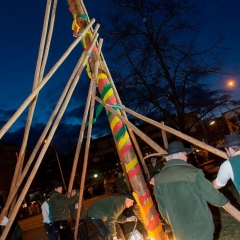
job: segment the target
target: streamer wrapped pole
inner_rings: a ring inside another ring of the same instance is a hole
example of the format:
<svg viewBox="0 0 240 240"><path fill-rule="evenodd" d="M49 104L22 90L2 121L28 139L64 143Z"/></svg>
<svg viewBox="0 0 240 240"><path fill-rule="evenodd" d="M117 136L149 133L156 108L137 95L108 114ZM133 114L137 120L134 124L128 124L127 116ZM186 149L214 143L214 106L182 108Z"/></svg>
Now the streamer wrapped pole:
<svg viewBox="0 0 240 240"><path fill-rule="evenodd" d="M141 168L134 150L133 145L129 136L126 126L122 120L115 116L109 111L106 111L109 121L110 127L112 131L120 158L122 164L125 168L132 187L134 192L134 196L140 208L145 227L150 237L157 240L165 239L165 235L163 231L161 222L152 200L149 189L148 189L142 173ZM96 45L93 49L92 55L89 59L87 67L87 72L90 79L92 79L91 71L93 72L95 63L99 61L98 75L96 81L101 98L104 102L111 105L115 105L117 102L112 85L108 77L107 70L102 63L103 61ZM68 0L69 9L73 16L73 25L72 23L73 36L77 36L81 33L81 29L84 28L88 21L88 17L84 9L83 3L78 0ZM89 46L91 45L92 37L92 32L87 32L82 41L85 51L88 51ZM120 109L113 109L116 110L121 115Z"/></svg>

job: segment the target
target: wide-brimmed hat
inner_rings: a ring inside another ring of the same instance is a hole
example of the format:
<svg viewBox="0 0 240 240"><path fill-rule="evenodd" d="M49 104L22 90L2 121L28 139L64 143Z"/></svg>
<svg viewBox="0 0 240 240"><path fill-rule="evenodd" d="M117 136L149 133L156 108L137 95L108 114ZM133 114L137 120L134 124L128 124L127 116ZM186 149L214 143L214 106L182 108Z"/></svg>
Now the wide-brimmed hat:
<svg viewBox="0 0 240 240"><path fill-rule="evenodd" d="M168 153L166 154L162 154L162 156L166 156L177 153L182 152L187 152L185 153L190 154L193 150L190 148L185 148L184 146L181 142L175 141L171 143L168 146Z"/></svg>
<svg viewBox="0 0 240 240"><path fill-rule="evenodd" d="M229 147L235 145L239 145L240 143L240 137L238 133L235 133L226 135L225 136L224 144L222 145L217 146L217 148Z"/></svg>
<svg viewBox="0 0 240 240"><path fill-rule="evenodd" d="M124 192L121 194L128 198L132 200L135 200L131 191L127 191L125 192Z"/></svg>

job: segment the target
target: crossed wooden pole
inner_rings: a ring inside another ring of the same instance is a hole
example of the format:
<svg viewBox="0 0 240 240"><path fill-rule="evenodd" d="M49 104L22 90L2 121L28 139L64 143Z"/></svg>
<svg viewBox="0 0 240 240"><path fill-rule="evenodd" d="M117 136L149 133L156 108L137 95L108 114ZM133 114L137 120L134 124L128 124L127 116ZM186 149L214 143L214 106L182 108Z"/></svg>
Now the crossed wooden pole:
<svg viewBox="0 0 240 240"><path fill-rule="evenodd" d="M73 42L48 73L43 77L49 50L56 12L57 0L54 1L51 13L52 0L47 1L42 34L34 78L32 92L6 124L0 129L0 140L25 109L29 106L29 110L22 144L18 158L8 198L0 216L0 223L4 216L8 215L9 220L0 238L0 240L6 239L11 226L33 180L50 143L69 102L83 70L87 64L90 66L92 75L91 78L83 116L70 179L66 196L70 196L78 163L87 120L88 120L87 135L82 174L80 183L79 206L82 205L83 193L87 167L89 152L95 103L96 101L104 106L107 114L123 169L126 173L129 186L130 184L138 199L142 209L149 210L144 212L144 225L150 237L157 240L166 238L162 228L162 224L151 198L141 168L143 168L145 175L148 176L148 170L141 151L136 139L135 134L137 135L147 143L159 154L166 153L168 143L167 142L166 132L173 134L191 143L209 151L223 158L228 159L225 153L167 126L162 123L157 122L122 106L121 100L119 96L101 50L103 39L97 40L99 25L92 27L96 19L81 21L77 38ZM24 167L24 155L34 112L37 101L38 95L40 91L78 43L84 40L87 47L80 57L45 127L30 157ZM131 123L128 120L126 112L161 129L165 150L161 147ZM84 14L88 16L86 9L82 1L76 0L71 0L69 4L72 14ZM240 222L240 212L229 203L223 208ZM19 188L26 176L36 156L38 157L21 192L17 198ZM80 217L80 207L78 209L74 234L74 239L77 239L77 234ZM97 87L102 99L96 96L96 91ZM121 125L121 134L115 130ZM48 141L43 145L42 144L47 137ZM106 91L108 86L111 93ZM114 104L111 103L114 98ZM39 155L36 154L40 151Z"/></svg>

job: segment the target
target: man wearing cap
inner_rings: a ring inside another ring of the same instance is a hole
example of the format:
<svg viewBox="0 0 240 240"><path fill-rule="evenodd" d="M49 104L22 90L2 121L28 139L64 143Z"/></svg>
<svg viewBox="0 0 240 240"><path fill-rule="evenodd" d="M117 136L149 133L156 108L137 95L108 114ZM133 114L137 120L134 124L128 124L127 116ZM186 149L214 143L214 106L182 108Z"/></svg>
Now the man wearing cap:
<svg viewBox="0 0 240 240"><path fill-rule="evenodd" d="M152 156L150 159L150 164L148 166L149 173L160 172L164 165L163 161L157 161L157 157L156 156Z"/></svg>
<svg viewBox="0 0 240 240"><path fill-rule="evenodd" d="M213 240L214 226L211 213L207 203L210 203L216 206L223 206L227 204L227 200L222 193L221 193L212 186L211 182L204 177L202 170L199 169L187 163L187 154L192 152L191 148L185 148L182 143L175 141L168 145L168 154L165 154L167 162L159 174L156 175L154 179L154 187L155 195L161 214L165 220L171 227L175 238L179 240Z"/></svg>
<svg viewBox="0 0 240 240"><path fill-rule="evenodd" d="M236 133L232 134L225 135L224 145L216 146L219 148L225 148L227 156L229 157L229 160L223 162L220 167L217 177L213 182L213 186L217 189L221 188L221 187L225 186L229 179L231 178L238 192L240 192L240 137L237 132Z"/></svg>
<svg viewBox="0 0 240 240"><path fill-rule="evenodd" d="M122 194L123 192L127 192L128 191L128 187L124 176L122 172L123 171L119 171L117 174L117 177L115 181L116 186L119 193Z"/></svg>
<svg viewBox="0 0 240 240"><path fill-rule="evenodd" d="M76 194L76 190L72 190L71 197L69 198L63 195L62 192L62 185L60 182L56 181L54 182L53 183L53 189L49 202L48 201L51 210L52 218L55 227L57 228L60 235L60 240L71 240L72 238L72 233L70 225L68 221L70 217L69 205L73 203L78 199L78 195Z"/></svg>
<svg viewBox="0 0 240 240"><path fill-rule="evenodd" d="M113 196L109 196L101 199L95 202L89 207L88 211L88 215L92 222L96 225L99 230L101 234L102 240L117 240L116 223L122 223L134 221L137 221L137 219L134 215L128 218L126 216L122 215L121 215L125 208L128 208L132 206L134 202L134 200L133 196L131 192L127 192L123 194L125 195L117 196L118 197Z"/></svg>

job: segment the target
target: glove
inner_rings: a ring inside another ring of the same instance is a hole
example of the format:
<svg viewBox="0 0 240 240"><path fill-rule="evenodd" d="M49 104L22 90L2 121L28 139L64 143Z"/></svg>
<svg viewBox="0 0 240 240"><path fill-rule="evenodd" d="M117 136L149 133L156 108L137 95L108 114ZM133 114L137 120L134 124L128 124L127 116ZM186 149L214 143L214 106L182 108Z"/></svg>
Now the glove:
<svg viewBox="0 0 240 240"><path fill-rule="evenodd" d="M137 217L135 216L130 216L132 217L128 217L126 220L126 222L130 222L135 221L136 222L137 221Z"/></svg>
<svg viewBox="0 0 240 240"><path fill-rule="evenodd" d="M117 240L119 239L115 236L114 238L113 236L113 240Z"/></svg>

